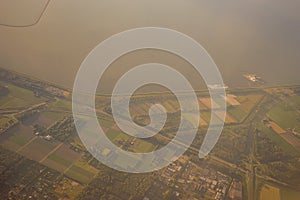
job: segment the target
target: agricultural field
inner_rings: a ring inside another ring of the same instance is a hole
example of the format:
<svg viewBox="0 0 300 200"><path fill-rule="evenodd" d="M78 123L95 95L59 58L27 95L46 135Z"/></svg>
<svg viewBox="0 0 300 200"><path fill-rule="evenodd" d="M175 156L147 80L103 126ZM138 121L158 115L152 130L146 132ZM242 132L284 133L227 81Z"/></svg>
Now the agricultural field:
<svg viewBox="0 0 300 200"><path fill-rule="evenodd" d="M146 152L151 152L155 150L156 146L151 143L141 139L135 139L131 144L129 148L127 149L133 152L141 153Z"/></svg>
<svg viewBox="0 0 300 200"><path fill-rule="evenodd" d="M284 188L280 190L280 198L281 196L280 200L298 200L300 195L300 192L299 191L295 191L288 189Z"/></svg>
<svg viewBox="0 0 300 200"><path fill-rule="evenodd" d="M43 164L47 165L49 167L61 172L63 172L68 168L81 157L81 154L74 151L67 145L64 144L61 146L55 151L47 157L48 158L43 161Z"/></svg>
<svg viewBox="0 0 300 200"><path fill-rule="evenodd" d="M248 94L250 95L245 95L241 96L237 95L236 99L241 105L238 107L242 108L240 109L247 113L251 111L254 106L262 99L263 95L259 94Z"/></svg>
<svg viewBox="0 0 300 200"><path fill-rule="evenodd" d="M88 183L97 175L98 171L87 164L88 168L83 166L81 166L74 164L76 165L72 165L67 172L66 170L65 174L66 176L71 178L81 183ZM93 171L90 169L94 169Z"/></svg>
<svg viewBox="0 0 300 200"><path fill-rule="evenodd" d="M259 193L259 200L298 200L300 195L300 192L285 188L273 186L274 185L264 184L261 189Z"/></svg>
<svg viewBox="0 0 300 200"><path fill-rule="evenodd" d="M130 136L126 134L121 131L116 127L113 127L109 129L106 133L107 137L112 141L116 141L115 142L118 140L127 140L131 137Z"/></svg>
<svg viewBox="0 0 300 200"><path fill-rule="evenodd" d="M23 121L22 123L27 125L30 126L35 125L33 124L38 124L43 127L46 128L47 128L63 117L64 116L59 113L54 113L46 111L43 111L36 113L24 120Z"/></svg>
<svg viewBox="0 0 300 200"><path fill-rule="evenodd" d="M254 108L260 101L263 97L263 93L251 93L247 95L245 91L243 94L228 94L226 99L227 105L226 124L232 124L241 123L251 112ZM131 117L140 123L144 125L150 122L148 117L149 108L154 104L149 103L146 96L139 96L135 101L130 104ZM217 98L212 102L208 96L202 96L198 98L198 103L201 115L200 124L201 126L205 126L209 124L211 115L210 110L213 104L216 109L220 108L219 104L225 99ZM165 107L167 113L170 113L174 115L180 115L180 107L178 102L176 98L159 98L152 95L150 101L154 101L159 104ZM189 116L184 116L193 126L197 123L190 114ZM219 119L223 117L220 111L213 114ZM188 111L193 112L195 107L191 102ZM188 102L191 100L187 97L185 101ZM109 110L110 106L104 108ZM100 107L97 111L101 111ZM111 112L106 114L111 115Z"/></svg>
<svg viewBox="0 0 300 200"><path fill-rule="evenodd" d="M8 149L13 151L17 151L25 145L34 137L33 133L33 129L31 126L27 126L22 124L18 124L9 130L4 134L1 134L0 139L0 144L4 147Z"/></svg>
<svg viewBox="0 0 300 200"><path fill-rule="evenodd" d="M70 100L58 99L54 99L56 100L49 105L49 110L62 111L70 111L72 107L72 102Z"/></svg>
<svg viewBox="0 0 300 200"><path fill-rule="evenodd" d="M9 90L9 91L8 95L0 97L0 109L8 109L22 107L20 108L28 107L32 105L40 103L46 101L47 99L43 97L36 97L32 91L22 88L9 84L5 84Z"/></svg>
<svg viewBox="0 0 300 200"><path fill-rule="evenodd" d="M263 200L281 200L280 195L280 189L270 185L264 185L261 190L260 194L260 198L258 199Z"/></svg>
<svg viewBox="0 0 300 200"><path fill-rule="evenodd" d="M39 162L43 162L43 160L47 158L55 149L60 147L61 143L54 141L48 141L44 139L39 137L35 137L35 138L25 145L20 148L17 152L24 156L28 158Z"/></svg>
<svg viewBox="0 0 300 200"><path fill-rule="evenodd" d="M208 157L200 161L195 153L203 141L207 127L210 122L211 115L215 116L218 121L223 117L223 113L217 110L213 113L209 112L212 105L219 109L222 97L212 102L208 96L198 95L200 111L200 117L194 109L195 105L190 104L188 110L192 113L182 116L184 120L189 121L191 129L200 124L199 130L192 147L186 154L187 158L200 164L216 167L221 171L226 170L233 174L232 178L243 176L251 169L251 161L255 166L254 175L265 177L270 180L275 179L296 187L300 179L300 143L295 142L293 132L300 131L300 98L296 96L288 96L281 98L271 98L272 94L266 95L262 92L232 91L228 95L226 101L228 110L224 129L217 143ZM116 188L110 185L119 182L122 186L123 180L116 181L112 176L118 175L97 161L87 152L76 132L71 115L71 101L59 98L45 99L35 96L33 92L9 85L10 93L6 96L0 97L0 109L1 113L0 126L8 123L10 118L16 120L17 124L0 136L0 145L18 154L23 159L27 158L36 163L40 166L51 170L60 175L56 182L55 193L61 196L67 195L69 199L73 199L92 183L95 179L107 186L107 191ZM144 100L145 96L134 97L130 109L133 120L142 125L150 122L148 115L149 109L154 103L161 103L165 108L168 114L166 125L156 137L149 139L138 139L122 132L115 123L112 117L110 107L107 101L109 97L96 97L98 119L103 129L109 139L122 149L137 153L150 152L167 144L175 136L177 129L176 124L180 117L180 107L175 98L170 96L157 96L151 95L149 101ZM299 193L288 189L272 186L266 181L257 192L257 200L273 199L278 200L295 200ZM45 106L38 108L23 119L16 117L13 113L19 113L25 110L29 106L40 102L45 102ZM173 182L167 181L166 190L171 193L165 195L172 198L172 189L176 190L176 185L180 185L182 181L176 180L177 176L172 177L172 169L169 175ZM125 166L129 163L140 162L133 159L125 159L116 155L115 164ZM180 167L187 167L184 173L179 172L178 176L185 175L183 182L194 174L188 174L189 164L185 164ZM269 109L265 104L269 99L275 106ZM250 140L253 135L253 149L249 149ZM133 191L136 190L136 185L130 185ZM11 107L10 100L18 107ZM110 194L117 195L120 191L114 191ZM263 119L267 119L271 121L267 125ZM210 174L212 182L216 174ZM146 178L162 178L154 175ZM124 118L124 122L127 126L128 120ZM253 158L249 156L249 152L253 153ZM243 194L245 189L246 182L243 186ZM260 108L266 112L258 112ZM157 109L154 114L161 113ZM209 190L205 196L211 195ZM0 171L6 168L0 166ZM191 130L184 130L187 134ZM188 97L184 101L189 102ZM118 178L123 179L121 174ZM8 109L11 113L6 113Z"/></svg>
<svg viewBox="0 0 300 200"><path fill-rule="evenodd" d="M279 124L282 128L286 129L290 128L292 129L296 128L295 129L296 132L300 132L300 96L293 96L279 102L273 107L267 115L269 118Z"/></svg>

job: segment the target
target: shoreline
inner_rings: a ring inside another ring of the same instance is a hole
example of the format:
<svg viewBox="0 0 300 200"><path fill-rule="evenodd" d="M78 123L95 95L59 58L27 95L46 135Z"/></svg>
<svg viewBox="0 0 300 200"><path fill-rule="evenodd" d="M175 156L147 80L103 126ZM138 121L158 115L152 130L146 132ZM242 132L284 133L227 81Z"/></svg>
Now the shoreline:
<svg viewBox="0 0 300 200"><path fill-rule="evenodd" d="M250 90L262 90L267 89L282 88L280 89L288 88L290 88L288 89L300 87L300 83L298 84L292 84L276 85L268 86L264 85L247 87L235 87L231 88L231 87L225 89L226 93L243 91ZM72 88L57 84L57 83L52 82L45 80L40 79L34 76L19 72L9 69L2 67L0 67L0 69L5 70L20 77L28 78L30 80L35 81L39 81L43 83L45 83L58 88L58 89L62 89L67 91L71 93L72 95ZM169 91L163 91L159 92L151 92L139 93L135 93L134 96L139 97L137 96L142 96L161 95L163 94L168 95L173 95L173 92ZM176 93L184 95L193 92L197 93L195 94L202 93L208 93L208 89L201 89L203 90L185 91L179 91ZM101 93L96 92L96 96L100 96L109 97L111 96L111 94ZM126 96L130 96L130 94L117 94L119 95Z"/></svg>

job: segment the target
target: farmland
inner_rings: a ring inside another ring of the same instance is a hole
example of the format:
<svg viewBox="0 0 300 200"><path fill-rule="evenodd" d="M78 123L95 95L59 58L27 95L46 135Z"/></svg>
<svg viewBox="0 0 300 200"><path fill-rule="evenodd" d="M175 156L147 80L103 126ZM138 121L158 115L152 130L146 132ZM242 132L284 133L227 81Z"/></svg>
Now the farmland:
<svg viewBox="0 0 300 200"><path fill-rule="evenodd" d="M267 199L274 200L281 200L280 195L280 190L277 188L270 185L264 185L262 189L261 188L260 197L259 199L262 200L269 200Z"/></svg>
<svg viewBox="0 0 300 200"><path fill-rule="evenodd" d="M0 135L0 144L2 148L12 151L19 159L26 159L38 164L38 170L46 169L54 173L53 180L57 186L52 192L60 197L67 195L70 200L82 195L95 193L102 198L125 198L151 196L151 190L163 192L156 195L162 198L174 198L179 193L185 197L200 197L198 192L179 189L188 183L182 184L189 179L193 183L193 168L191 162L197 163L201 168L201 173L213 180L216 174L224 173L236 180L236 187L243 178L243 184L235 188L231 195L243 193L243 197L247 198L248 186L255 177L262 179L264 184L254 190L258 199L293 199L299 193L295 190L300 186L299 165L300 152L295 141L298 131L300 97L291 92L287 95L267 92L258 89L240 90L230 90L226 99L227 107L225 126L219 140L209 155L204 160L198 160L198 150L203 141L212 114L218 121L222 118L224 113L218 111L219 105L225 98L220 96L212 102L206 92L196 92L200 111L199 115L186 92L184 100L190 105L187 109L189 113L181 116L180 107L175 96L168 94L135 95L131 98L130 109L132 119L139 125L146 125L150 122L148 114L150 106L157 103L163 105L167 113L168 118L162 130L155 137L145 139L135 138L123 132L115 123L112 115L108 96L97 96L96 100L97 116L100 124L109 139L122 149L136 153L151 152L162 147L171 141L176 133L181 117L189 123L190 127L184 131L188 134L191 129L198 129L196 137L182 162L177 162L166 168L153 173L143 175L141 180L128 174L120 173L106 167L96 160L85 148L76 133L71 110L71 101L67 98L38 95L33 91L9 84L1 83L8 86L9 93L0 97L0 126L4 127L11 122L11 126ZM215 188L216 193L210 191L205 193L205 198L214 198L220 189L218 184L208 188ZM122 166L127 165L129 161L117 156L115 163ZM214 172L210 175L205 168L217 169L218 173ZM115 189L124 187L129 189L120 196L121 190ZM192 188L198 188L199 192L203 192L198 185L200 179ZM126 117L121 116L124 124L129 123ZM218 109L211 114L212 104ZM105 153L108 157L112 151L106 150ZM225 183L228 188L231 178ZM254 178L250 179L250 170ZM132 182L136 186L126 185ZM155 116L160 112L156 109ZM226 192L217 195L226 195ZM142 189L137 192L137 187Z"/></svg>
<svg viewBox="0 0 300 200"><path fill-rule="evenodd" d="M17 108L22 107L26 107L43 102L43 101L47 100L47 98L41 97L36 97L32 91L22 88L15 86L11 84L4 84L8 89L9 91L8 95L5 96L0 98L0 108L2 109Z"/></svg>
<svg viewBox="0 0 300 200"><path fill-rule="evenodd" d="M259 195L259 200L297 200L300 194L300 192L294 191L284 187L280 187L272 185L267 184L263 184Z"/></svg>

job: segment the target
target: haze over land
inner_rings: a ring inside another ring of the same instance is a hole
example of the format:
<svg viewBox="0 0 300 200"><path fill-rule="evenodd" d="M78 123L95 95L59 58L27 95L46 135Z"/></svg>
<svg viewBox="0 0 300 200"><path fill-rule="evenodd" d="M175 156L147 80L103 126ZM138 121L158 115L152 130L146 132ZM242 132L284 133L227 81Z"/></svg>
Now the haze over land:
<svg viewBox="0 0 300 200"><path fill-rule="evenodd" d="M242 77L242 73L256 73L264 78L268 84L291 84L300 82L298 73L300 62L299 52L300 42L300 28L299 1L262 0L246 1L235 1L231 0L209 1L187 0L189 1L169 0L162 1L120 0L115 1L107 0L102 1L94 0L85 1L73 0L51 1L46 11L37 25L25 28L13 28L0 26L0 66L35 76L45 80L72 87L76 72L85 56L99 43L113 34L132 28L150 26L166 27L180 31L194 38L206 48L215 61L223 75L224 82L232 87L241 86L247 86L247 81ZM199 81L186 63L173 55L152 51L143 51L134 53L117 61L108 73L108 78L104 79L103 91L109 91L112 86L111 82L131 67L146 62L159 62L171 65L184 72L194 85L200 87Z"/></svg>

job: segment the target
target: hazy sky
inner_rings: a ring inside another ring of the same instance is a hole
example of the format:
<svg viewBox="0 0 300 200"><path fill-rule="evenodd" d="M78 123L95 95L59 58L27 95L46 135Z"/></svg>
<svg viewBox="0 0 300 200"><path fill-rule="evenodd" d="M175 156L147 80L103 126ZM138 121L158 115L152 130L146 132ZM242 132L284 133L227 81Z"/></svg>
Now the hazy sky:
<svg viewBox="0 0 300 200"><path fill-rule="evenodd" d="M285 1L279 0L221 0L215 1L189 0L75 0L62 0L58 1L51 1L46 11L37 25L25 28L13 28L0 26L0 66L12 69L71 87L77 70L85 57L97 44L113 34L132 28L147 26L154 26L170 28L180 31L192 37L202 44L212 56L223 75L226 84L230 86L236 86L248 84L241 75L248 72L257 73L262 76L271 84L300 83L300 50L300 0L289 0ZM170 59L172 56L155 52L143 53L137 53L120 62L116 62L115 67L109 74L117 74L128 69L124 66L150 61L153 57L159 62L177 65L196 84L193 74L184 63ZM24 12L31 10L37 12L46 1L41 1L31 8L24 7ZM15 16L21 15L22 9L12 11L12 23L17 23ZM0 20L8 22L9 18L4 19L0 11ZM106 82L105 87L110 88L110 83ZM32 14L26 21L34 18Z"/></svg>
<svg viewBox="0 0 300 200"><path fill-rule="evenodd" d="M0 0L0 24L2 25L15 26L25 26L34 24L38 21L42 14L47 4L48 0L25 0L27 1L19 0Z"/></svg>

